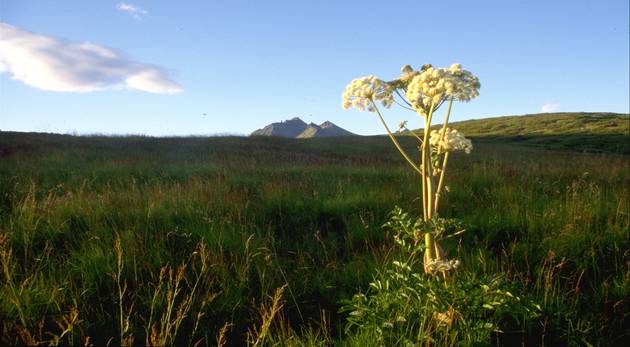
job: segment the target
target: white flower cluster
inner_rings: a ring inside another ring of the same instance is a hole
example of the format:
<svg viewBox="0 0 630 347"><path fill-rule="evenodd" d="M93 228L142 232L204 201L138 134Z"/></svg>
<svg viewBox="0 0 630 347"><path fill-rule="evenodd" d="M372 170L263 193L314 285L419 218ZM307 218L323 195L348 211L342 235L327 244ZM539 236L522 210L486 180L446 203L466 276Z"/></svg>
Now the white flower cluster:
<svg viewBox="0 0 630 347"><path fill-rule="evenodd" d="M460 266L460 261L456 259L450 260L446 260L436 259L426 264L426 269L428 273L433 273L440 272L444 273L449 271L454 270Z"/></svg>
<svg viewBox="0 0 630 347"><path fill-rule="evenodd" d="M371 112L375 111L373 103L381 102L383 106L389 108L393 102L392 89L387 82L379 79L372 75L365 77L354 79L346 88L342 96L343 101L342 106L345 110L351 107L354 107L362 111L366 109Z"/></svg>
<svg viewBox="0 0 630 347"><path fill-rule="evenodd" d="M454 64L449 68L435 68L431 66L427 66L420 72L415 74L409 71L407 66L403 67L403 78L411 78L406 90L406 96L410 103L418 110L422 110L427 114L433 105L434 111L444 101L450 98L462 101L468 101L478 96L480 85L478 78L468 71L462 69L460 64Z"/></svg>
<svg viewBox="0 0 630 347"><path fill-rule="evenodd" d="M446 128L444 132L441 130L435 130L431 131L430 136L430 142L431 146L437 148L438 153L450 152L455 151L462 150L466 152L467 154L470 153L473 147L471 141L465 137L462 133L450 128Z"/></svg>

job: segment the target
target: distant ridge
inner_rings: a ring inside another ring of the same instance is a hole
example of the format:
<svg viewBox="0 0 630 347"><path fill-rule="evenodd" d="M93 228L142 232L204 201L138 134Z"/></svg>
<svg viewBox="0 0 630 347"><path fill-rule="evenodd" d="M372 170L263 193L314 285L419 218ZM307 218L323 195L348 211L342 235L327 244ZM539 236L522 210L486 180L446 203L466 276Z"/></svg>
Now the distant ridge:
<svg viewBox="0 0 630 347"><path fill-rule="evenodd" d="M453 123L453 126L470 136L532 136L581 134L586 135L600 135L609 134L630 135L630 115L621 113L597 112L559 112L555 113L546 113L530 114L519 116L509 116L471 120Z"/></svg>
<svg viewBox="0 0 630 347"><path fill-rule="evenodd" d="M556 113L544 113L513 116L504 116L453 122L449 125L462 132L467 136L477 137L498 136L515 136L570 135L580 134L587 135L600 135L607 134L630 135L630 115L617 113L603 112L560 112Z"/></svg>
<svg viewBox="0 0 630 347"><path fill-rule="evenodd" d="M540 148L586 152L606 152L630 155L630 115L610 112L564 112L562 113L545 113L516 116L507 116L469 120L449 123L449 126L458 130L475 141L481 141L504 144L515 144ZM437 129L441 126L437 124L431 128ZM422 133L422 129L418 129L414 132Z"/></svg>
<svg viewBox="0 0 630 347"><path fill-rule="evenodd" d="M292 119L280 122L273 123L266 126L253 132L250 136L274 136L292 138L334 137L345 136L358 136L342 128L329 121L326 121L319 125L313 123L307 124L298 117L291 118Z"/></svg>

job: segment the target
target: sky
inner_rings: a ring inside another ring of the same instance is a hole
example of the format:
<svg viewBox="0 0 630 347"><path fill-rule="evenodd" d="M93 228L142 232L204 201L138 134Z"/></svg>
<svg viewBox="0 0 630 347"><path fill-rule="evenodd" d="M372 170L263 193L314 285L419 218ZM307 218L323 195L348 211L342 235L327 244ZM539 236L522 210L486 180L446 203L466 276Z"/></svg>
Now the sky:
<svg viewBox="0 0 630 347"><path fill-rule="evenodd" d="M341 109L341 95L351 79L372 74L387 81L398 77L404 64L418 68L427 63L440 67L458 63L481 79L480 96L470 102L454 104L451 121L542 112L629 112L629 7L627 0L435 1L342 1L336 0L272 1L208 0L204 1L98 0L0 0L0 130L88 134L141 134L150 136L229 134L247 134L270 123L298 116L307 122L321 123L328 120L350 131L364 135L384 133L374 113ZM394 129L401 120L409 120L409 127L421 127L418 116L395 106L383 113Z"/></svg>

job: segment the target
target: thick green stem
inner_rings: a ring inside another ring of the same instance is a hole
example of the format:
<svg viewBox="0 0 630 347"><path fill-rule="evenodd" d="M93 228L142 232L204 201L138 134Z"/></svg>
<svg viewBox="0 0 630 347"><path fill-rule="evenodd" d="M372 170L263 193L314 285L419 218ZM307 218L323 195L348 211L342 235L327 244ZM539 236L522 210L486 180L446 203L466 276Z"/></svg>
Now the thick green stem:
<svg viewBox="0 0 630 347"><path fill-rule="evenodd" d="M432 194L432 186L430 178L431 172L429 168L430 164L430 155L431 151L429 138L431 122L434 109L434 105L432 105L428 113L424 115L424 135L421 148L422 167L422 177L423 203L423 213L425 224L425 231L424 235L425 243L425 262L431 262L435 257L435 242L433 236L432 231L428 229L428 222L432 216L432 204L431 200Z"/></svg>
<svg viewBox="0 0 630 347"><path fill-rule="evenodd" d="M427 258L431 261L435 259L436 258L435 249L435 244L433 236L433 234L429 232L424 233L425 243L425 251L427 255Z"/></svg>
<svg viewBox="0 0 630 347"><path fill-rule="evenodd" d="M427 170L427 174L426 178L427 182L428 198L427 202L428 206L428 216L430 220L435 214L435 211L433 207L434 205L434 201L433 203L435 196L434 187L435 187L433 174L431 165L430 160L430 152L428 155L429 160L428 158L429 164Z"/></svg>
<svg viewBox="0 0 630 347"><path fill-rule="evenodd" d="M427 210L426 188L426 181L424 178L424 172L421 176L422 184L422 191L423 211L423 219L425 222L428 221ZM421 167L424 167L424 152L421 152L422 158L422 162Z"/></svg>
<svg viewBox="0 0 630 347"><path fill-rule="evenodd" d="M398 142L384 120L374 101L370 100L381 122L395 146L401 154L412 167L414 170L421 174L423 173L420 170L403 149Z"/></svg>
<svg viewBox="0 0 630 347"><path fill-rule="evenodd" d="M429 140L430 128L434 109L434 105L432 105L428 113L425 117L424 132L424 136L421 149L422 153L422 169L423 191L423 203L425 222L432 218L432 187L430 179L430 153L431 149Z"/></svg>

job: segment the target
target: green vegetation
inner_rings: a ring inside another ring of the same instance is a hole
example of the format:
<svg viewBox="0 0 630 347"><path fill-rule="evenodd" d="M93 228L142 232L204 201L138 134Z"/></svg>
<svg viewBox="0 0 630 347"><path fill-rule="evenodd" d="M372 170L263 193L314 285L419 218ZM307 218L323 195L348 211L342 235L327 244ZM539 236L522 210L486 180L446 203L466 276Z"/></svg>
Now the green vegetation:
<svg viewBox="0 0 630 347"><path fill-rule="evenodd" d="M510 143L548 149L594 152L604 152L630 154L630 142L628 138L630 134L630 115L626 114L606 113L549 113L518 116L510 116L455 122L451 124L453 128L457 129L476 141L503 144Z"/></svg>
<svg viewBox="0 0 630 347"><path fill-rule="evenodd" d="M538 114L518 116L509 116L457 122L451 123L455 127L468 135L477 137L498 136L547 136L572 135L576 134L585 135L612 135L627 134L630 130L630 118L628 114L603 113L549 113L545 114Z"/></svg>
<svg viewBox="0 0 630 347"><path fill-rule="evenodd" d="M0 315L1 344L103 344L252 345L374 345L374 332L352 323L349 308L361 308L352 298L356 292L370 293L384 313L398 312L389 304L400 304L400 298L382 298L371 285L377 272L386 275L394 262L402 258L391 228L383 228L396 205L418 217L417 179L385 137L320 138L301 140L274 138L192 138L82 137L1 132L0 137ZM472 340L501 345L622 345L630 338L629 157L614 146L592 144L594 150L611 153L584 153L582 146L575 151L549 151L498 138L474 138L475 149L471 154L455 153L441 215L460 219L467 231L442 242L447 254L463 262L455 274L480 285L441 292L430 302L411 301L401 308L421 312L422 303L440 308L449 294L457 305L469 307L466 317L450 317L447 310L441 320L467 319L461 331ZM461 335L435 334L433 344L453 344ZM438 291L429 278L412 282L428 294ZM386 335L388 343L402 342L403 333ZM417 151L405 137L401 142L411 154ZM391 284L409 288L410 278ZM473 137L482 135L461 127L462 132ZM489 317L484 304L498 308ZM538 139L546 146L558 138ZM627 142L628 133L612 132ZM514 300L526 301L527 313ZM492 295L484 298L484 282ZM606 134L592 138L607 141ZM579 132L564 136L586 136Z"/></svg>

